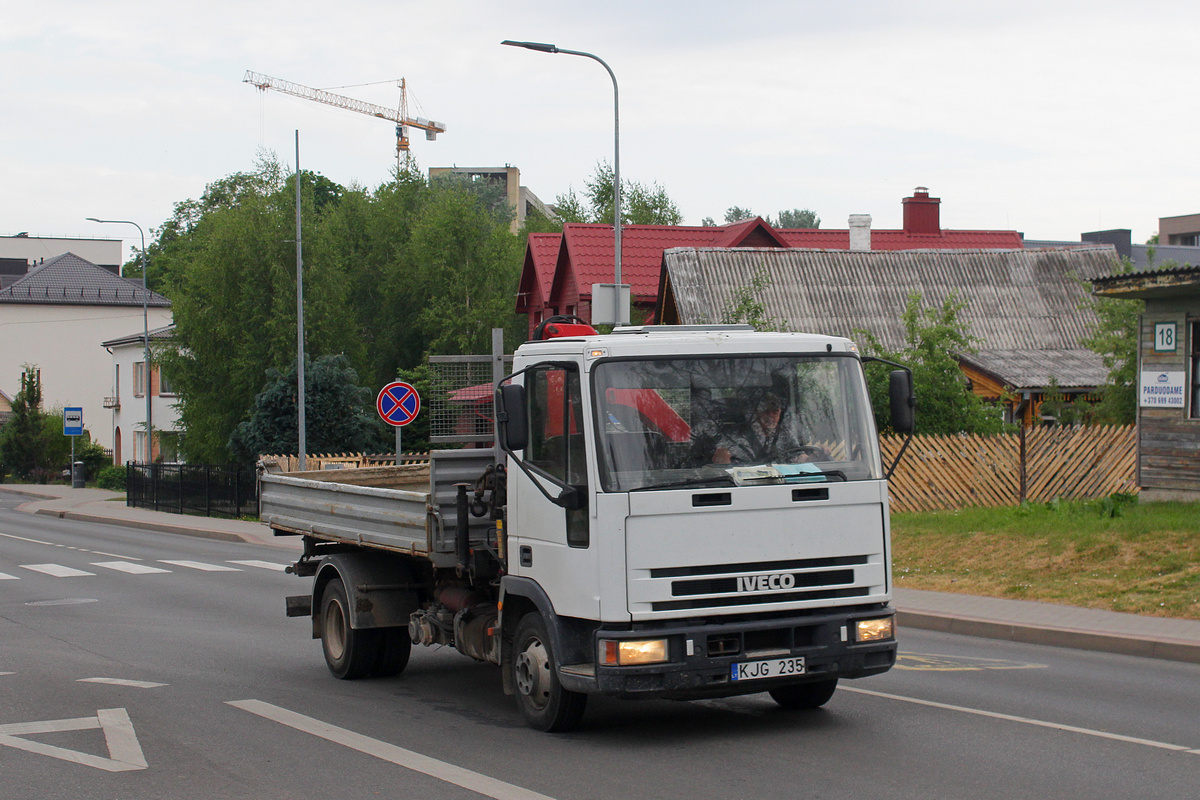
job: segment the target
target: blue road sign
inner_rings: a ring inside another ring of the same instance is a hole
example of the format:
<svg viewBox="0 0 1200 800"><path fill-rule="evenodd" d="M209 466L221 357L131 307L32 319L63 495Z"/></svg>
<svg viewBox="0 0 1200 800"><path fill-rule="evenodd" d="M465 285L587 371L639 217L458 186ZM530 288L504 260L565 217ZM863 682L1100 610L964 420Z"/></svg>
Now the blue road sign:
<svg viewBox="0 0 1200 800"><path fill-rule="evenodd" d="M397 381L387 385L382 389L377 397L377 412L386 423L395 427L401 427L410 423L416 418L421 406L419 395L413 386L405 382Z"/></svg>
<svg viewBox="0 0 1200 800"><path fill-rule="evenodd" d="M82 407L67 407L63 409L63 432L65 436L83 436L83 411Z"/></svg>

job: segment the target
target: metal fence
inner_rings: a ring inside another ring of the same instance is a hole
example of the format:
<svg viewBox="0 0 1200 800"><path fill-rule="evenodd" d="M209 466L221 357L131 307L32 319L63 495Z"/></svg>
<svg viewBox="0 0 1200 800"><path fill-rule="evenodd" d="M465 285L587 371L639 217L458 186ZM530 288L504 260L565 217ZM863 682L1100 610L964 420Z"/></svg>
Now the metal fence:
<svg viewBox="0 0 1200 800"><path fill-rule="evenodd" d="M252 468L221 465L177 464L144 464L126 463L126 490L128 506L175 513L214 517L236 518L258 514L256 471Z"/></svg>

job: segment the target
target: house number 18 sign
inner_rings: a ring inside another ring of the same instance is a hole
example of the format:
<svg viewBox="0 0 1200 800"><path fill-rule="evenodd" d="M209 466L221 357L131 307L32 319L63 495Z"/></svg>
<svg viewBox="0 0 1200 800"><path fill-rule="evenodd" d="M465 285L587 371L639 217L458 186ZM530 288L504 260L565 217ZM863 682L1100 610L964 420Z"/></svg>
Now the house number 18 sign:
<svg viewBox="0 0 1200 800"><path fill-rule="evenodd" d="M1177 348L1177 326L1175 322L1155 323L1154 352L1176 352Z"/></svg>

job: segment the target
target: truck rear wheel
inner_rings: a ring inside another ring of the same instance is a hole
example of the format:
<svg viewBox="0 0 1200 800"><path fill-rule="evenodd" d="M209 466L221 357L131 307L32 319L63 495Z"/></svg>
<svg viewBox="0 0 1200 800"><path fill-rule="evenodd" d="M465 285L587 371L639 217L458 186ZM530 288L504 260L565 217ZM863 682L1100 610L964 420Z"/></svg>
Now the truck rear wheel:
<svg viewBox="0 0 1200 800"><path fill-rule="evenodd" d="M554 664L554 657L544 622L539 614L531 611L519 621L514 642L514 656L512 664L512 674L516 700L520 713L531 727L548 732L562 732L575 728L581 721L588 695L564 689L559 681Z"/></svg>
<svg viewBox="0 0 1200 800"><path fill-rule="evenodd" d="M364 677L374 672L380 659L379 634L377 630L352 628L348 600L344 585L338 577L328 582L323 591L320 605L321 637L324 655L330 672L339 679L355 679Z"/></svg>
<svg viewBox="0 0 1200 800"><path fill-rule="evenodd" d="M378 638L376 663L371 673L378 677L390 677L400 674L405 668L409 660L412 641L407 627L377 628L375 632Z"/></svg>
<svg viewBox="0 0 1200 800"><path fill-rule="evenodd" d="M783 708L791 710L814 709L822 706L830 700L837 687L837 678L827 680L796 684L769 690L769 694L775 702Z"/></svg>

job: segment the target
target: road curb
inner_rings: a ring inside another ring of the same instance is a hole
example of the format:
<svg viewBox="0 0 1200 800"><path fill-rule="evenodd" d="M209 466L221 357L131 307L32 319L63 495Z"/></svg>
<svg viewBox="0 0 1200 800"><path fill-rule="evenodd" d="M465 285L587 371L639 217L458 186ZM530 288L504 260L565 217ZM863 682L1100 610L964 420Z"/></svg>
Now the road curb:
<svg viewBox="0 0 1200 800"><path fill-rule="evenodd" d="M898 609L896 615L898 625L904 627L1032 644L1071 648L1189 663L1200 664L1200 642L1192 641L1102 633L1010 622L1003 622L958 616L954 617L927 612Z"/></svg>
<svg viewBox="0 0 1200 800"><path fill-rule="evenodd" d="M131 519L105 517L75 511L46 508L35 510L35 514L100 524L107 524L152 531L233 542L260 543L252 539L233 533L199 529Z"/></svg>

